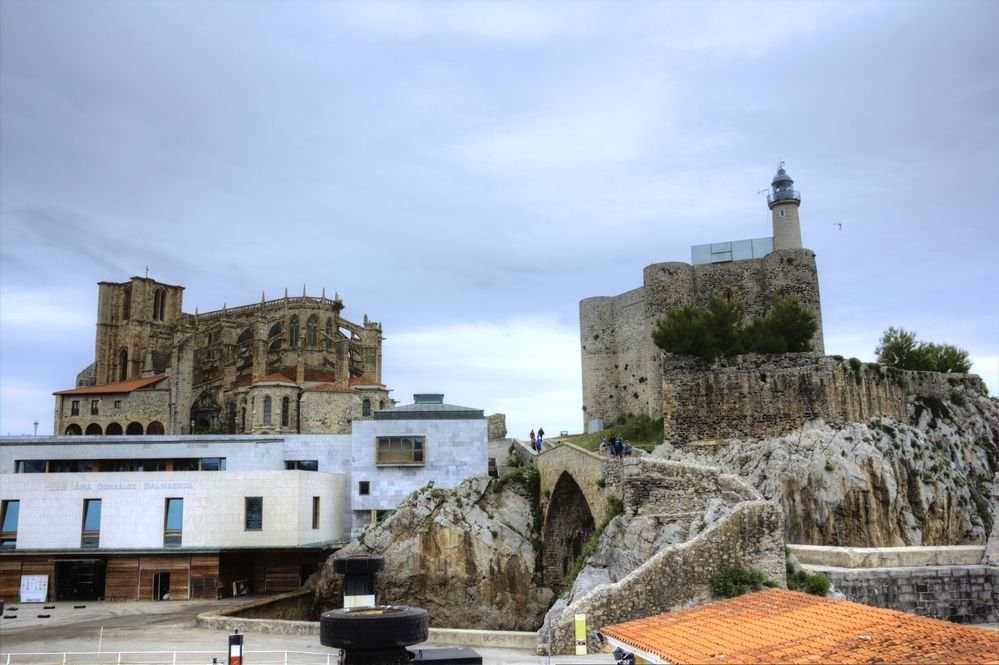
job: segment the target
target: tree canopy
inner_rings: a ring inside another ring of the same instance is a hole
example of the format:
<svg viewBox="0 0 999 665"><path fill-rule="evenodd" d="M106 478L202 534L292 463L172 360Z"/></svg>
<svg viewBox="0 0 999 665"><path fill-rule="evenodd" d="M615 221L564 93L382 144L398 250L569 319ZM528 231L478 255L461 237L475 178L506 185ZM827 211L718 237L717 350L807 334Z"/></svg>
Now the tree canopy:
<svg viewBox="0 0 999 665"><path fill-rule="evenodd" d="M653 340L657 346L667 352L692 355L709 359L721 356L731 356L746 352L774 353L801 352L811 350L811 340L817 328L817 320L814 313L801 305L794 297L774 294L772 307L766 315L756 317L747 325L743 326L744 309L738 301L712 297L707 308L690 306L672 310L658 320L653 333Z"/></svg>
<svg viewBox="0 0 999 665"><path fill-rule="evenodd" d="M965 373L969 371L971 366L967 351L948 344L927 343L918 341L915 333L901 328L889 327L883 335L878 346L875 350L878 362L893 367L906 370Z"/></svg>

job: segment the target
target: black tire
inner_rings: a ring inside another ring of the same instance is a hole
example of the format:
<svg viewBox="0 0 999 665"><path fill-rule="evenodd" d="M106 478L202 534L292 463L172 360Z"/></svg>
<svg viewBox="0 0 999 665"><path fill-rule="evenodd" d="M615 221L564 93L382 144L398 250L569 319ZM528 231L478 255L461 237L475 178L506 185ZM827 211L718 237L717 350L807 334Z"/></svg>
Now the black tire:
<svg viewBox="0 0 999 665"><path fill-rule="evenodd" d="M368 574L375 573L384 569L384 557L380 555L357 555L355 556L349 556L333 559L333 563L334 571L341 574L351 575L356 574Z"/></svg>
<svg viewBox="0 0 999 665"><path fill-rule="evenodd" d="M404 606L375 606L350 609L337 609L322 613L320 621L320 641L322 645L349 650L354 649L365 650L407 646L427 641L429 633L429 613L423 608Z"/></svg>

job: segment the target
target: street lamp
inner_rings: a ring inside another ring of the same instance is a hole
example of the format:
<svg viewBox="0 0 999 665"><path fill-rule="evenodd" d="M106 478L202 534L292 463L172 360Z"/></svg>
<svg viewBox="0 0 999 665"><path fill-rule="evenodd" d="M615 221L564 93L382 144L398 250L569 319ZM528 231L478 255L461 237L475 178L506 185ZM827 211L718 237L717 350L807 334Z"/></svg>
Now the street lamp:
<svg viewBox="0 0 999 665"><path fill-rule="evenodd" d="M37 436L38 421L37 420L33 422L34 426L34 435Z"/></svg>

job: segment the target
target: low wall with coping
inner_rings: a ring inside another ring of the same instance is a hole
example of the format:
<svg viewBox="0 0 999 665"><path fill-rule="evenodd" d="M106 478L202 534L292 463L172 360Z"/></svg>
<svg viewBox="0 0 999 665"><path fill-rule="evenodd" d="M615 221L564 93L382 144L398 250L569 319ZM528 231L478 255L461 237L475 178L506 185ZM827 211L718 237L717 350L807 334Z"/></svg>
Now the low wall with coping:
<svg viewBox="0 0 999 665"><path fill-rule="evenodd" d="M276 618L260 618L266 616L292 616L297 611L307 612L311 606L312 590L301 590L295 592L251 600L239 604L200 614L197 618L197 626L230 632L234 631L273 634L316 636L320 635L320 623L316 621L293 620ZM427 646L461 646L487 648L503 648L535 650L538 640L538 632L497 631L430 627Z"/></svg>
<svg viewBox="0 0 999 665"><path fill-rule="evenodd" d="M999 621L999 568L984 564L986 548L980 545L959 546L868 548L787 545L788 549L806 570L824 573L847 599L869 605L961 623L989 623Z"/></svg>
<svg viewBox="0 0 999 665"><path fill-rule="evenodd" d="M982 563L985 550L985 545L941 546L918 546L873 548L821 546L789 544L788 549L802 565L808 565L847 568L893 568L934 566L977 565Z"/></svg>

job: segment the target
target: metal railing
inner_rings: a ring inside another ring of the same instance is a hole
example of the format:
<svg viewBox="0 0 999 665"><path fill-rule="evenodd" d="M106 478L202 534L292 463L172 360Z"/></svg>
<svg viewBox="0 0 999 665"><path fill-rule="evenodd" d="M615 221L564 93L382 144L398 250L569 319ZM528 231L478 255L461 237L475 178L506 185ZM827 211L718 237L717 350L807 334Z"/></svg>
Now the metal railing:
<svg viewBox="0 0 999 665"><path fill-rule="evenodd" d="M795 200L800 202L801 198L800 193L796 190L785 190L774 193L768 194L767 200L769 204L774 203L776 201L791 200Z"/></svg>
<svg viewBox="0 0 999 665"><path fill-rule="evenodd" d="M112 651L90 652L46 652L0 653L0 662L4 665L206 665L226 663L228 658L227 650L205 651ZM255 651L247 650L243 652L245 662L251 662L255 665L337 665L340 661L340 650L322 653L293 651Z"/></svg>

